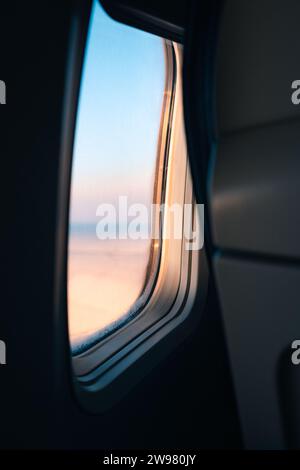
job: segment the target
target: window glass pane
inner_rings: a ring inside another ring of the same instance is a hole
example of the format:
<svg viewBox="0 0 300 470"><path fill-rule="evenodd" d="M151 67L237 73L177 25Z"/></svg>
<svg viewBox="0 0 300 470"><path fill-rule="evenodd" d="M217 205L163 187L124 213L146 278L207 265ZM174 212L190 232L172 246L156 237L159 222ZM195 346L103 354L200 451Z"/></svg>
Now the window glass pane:
<svg viewBox="0 0 300 470"><path fill-rule="evenodd" d="M149 237L136 240L120 238L120 232L124 233L124 224L132 220L120 212L120 196L126 199L128 207L134 203L142 203L149 209L155 195L155 178L157 167L161 117L164 100L165 76L165 54L163 41L157 37L115 22L104 11L98 2L94 2L82 78L75 136L71 186L68 271L68 301L69 331L73 352L80 351L136 314L145 299L149 274L149 266L153 264L154 245ZM97 231L99 220L99 204L113 204L116 210L117 219L110 213L106 213L108 222L107 231L114 239L98 239ZM147 233L147 227L140 227L141 231Z"/></svg>

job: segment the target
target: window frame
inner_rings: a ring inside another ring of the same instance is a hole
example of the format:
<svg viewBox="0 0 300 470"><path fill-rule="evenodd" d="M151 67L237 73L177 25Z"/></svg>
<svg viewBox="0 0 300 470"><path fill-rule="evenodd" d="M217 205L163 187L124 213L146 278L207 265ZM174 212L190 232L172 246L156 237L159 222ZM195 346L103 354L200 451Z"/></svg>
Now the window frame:
<svg viewBox="0 0 300 470"><path fill-rule="evenodd" d="M60 151L60 162L58 175L55 250L55 267L53 289L53 326L54 330L53 345L54 363L56 374L55 389L59 390L66 379L73 392L76 405L86 412L101 413L113 406L155 367L160 363L181 343L193 334L198 327L205 304L209 272L205 249L195 252L189 252L189 259L183 265L186 275L181 284L177 298L167 316L154 326L146 337L123 355L101 375L97 373L97 368L85 376L76 376L71 351L68 329L67 290L67 267L71 179L74 139L79 98L79 93L89 25L92 2L88 2L84 8L76 10L71 20L69 40L69 55L65 73L64 98L62 113ZM177 71L181 72L182 64L182 49L176 59ZM167 29L160 35L172 41ZM178 73L178 90L181 94L181 73ZM183 113L181 108L181 127L184 135ZM173 125L173 140L175 126Z"/></svg>
<svg viewBox="0 0 300 470"><path fill-rule="evenodd" d="M197 290L199 283L199 261L202 257L202 287L200 294L203 303L207 272L205 260L200 251L188 251L183 249L185 241L183 237L181 240L162 240L161 256L159 268L153 292L141 312L127 323L87 350L72 357L73 380L76 396L85 409L94 412L100 412L113 404L123 393L143 376L148 366L152 367L164 354L178 344L192 330L192 326L199 320L199 315L190 315L196 298L199 294ZM188 163L182 104L182 80L181 73L183 57L183 49L180 44L172 42L172 53L169 57L172 74L172 85L167 94L169 110L164 113L161 136L160 150L164 155L164 174L166 175L164 194L166 204L180 203L182 208L186 204L195 202L192 187L192 181ZM165 221L163 229L168 230L169 221Z"/></svg>

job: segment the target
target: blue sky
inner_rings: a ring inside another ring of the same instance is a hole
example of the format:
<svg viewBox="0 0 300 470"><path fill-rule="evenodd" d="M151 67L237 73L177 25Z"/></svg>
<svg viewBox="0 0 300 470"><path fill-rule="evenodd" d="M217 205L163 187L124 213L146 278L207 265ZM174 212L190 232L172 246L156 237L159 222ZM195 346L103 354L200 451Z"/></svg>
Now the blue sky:
<svg viewBox="0 0 300 470"><path fill-rule="evenodd" d="M99 2L95 0L92 12L82 78L75 137L72 176L71 222L82 223L95 223L95 212L98 205L103 202L113 202L117 195L128 195L131 201L148 203L152 201L153 180L165 78L165 68L163 42L160 38L116 22L105 13Z"/></svg>

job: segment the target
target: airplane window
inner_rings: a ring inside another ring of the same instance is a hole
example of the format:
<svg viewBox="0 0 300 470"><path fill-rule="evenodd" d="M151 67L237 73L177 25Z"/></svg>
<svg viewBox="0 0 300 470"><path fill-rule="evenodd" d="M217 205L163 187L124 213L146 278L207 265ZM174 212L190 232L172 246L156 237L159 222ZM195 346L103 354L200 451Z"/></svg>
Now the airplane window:
<svg viewBox="0 0 300 470"><path fill-rule="evenodd" d="M107 15L98 1L93 4L82 76L75 135L72 170L69 225L68 266L68 317L70 341L73 353L84 351L100 339L108 336L123 324L137 315L151 293L160 261L160 241L149 236L152 203L161 196L162 186L164 163L161 148L161 124L165 104L167 67L167 42L160 38L116 22Z"/></svg>

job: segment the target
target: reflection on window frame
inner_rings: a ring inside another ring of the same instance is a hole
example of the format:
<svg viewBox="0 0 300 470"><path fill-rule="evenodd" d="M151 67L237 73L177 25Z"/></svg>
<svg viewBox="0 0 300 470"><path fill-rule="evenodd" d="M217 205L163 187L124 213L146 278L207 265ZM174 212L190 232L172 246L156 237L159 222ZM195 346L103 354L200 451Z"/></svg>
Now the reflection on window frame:
<svg viewBox="0 0 300 470"><path fill-rule="evenodd" d="M76 394L85 408L94 411L100 411L107 407L110 402L114 400L110 389L116 381L131 371L133 366L152 349L175 329L183 324L188 317L196 296L198 277L199 252L184 249L184 240L162 238L161 253L159 257L159 265L152 268L151 292L147 292L147 301L139 314L121 327L86 351L73 357L72 362ZM182 80L181 73L183 54L182 45L166 40L167 75L165 96L161 127L159 149L160 153L157 174L156 199L170 205L179 203L183 209L185 204L193 204L194 200L186 147L182 99ZM162 221L157 213L155 223L160 225L162 231L168 232L171 222L171 214ZM196 210L194 212L193 227L195 224Z"/></svg>

